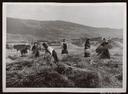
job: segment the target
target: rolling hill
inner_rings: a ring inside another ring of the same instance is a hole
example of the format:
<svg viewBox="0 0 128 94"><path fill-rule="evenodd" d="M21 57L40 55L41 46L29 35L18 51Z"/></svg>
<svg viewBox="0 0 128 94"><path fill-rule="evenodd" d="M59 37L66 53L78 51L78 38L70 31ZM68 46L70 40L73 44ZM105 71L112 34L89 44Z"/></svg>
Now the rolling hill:
<svg viewBox="0 0 128 94"><path fill-rule="evenodd" d="M82 25L70 22L55 20L57 21L43 21L29 20L19 19L11 18L7 18L7 39L8 41L15 40L27 40L31 41L32 40L45 39L52 40L56 40L64 38L71 39L86 38L86 37L90 38L101 37L108 37L123 38L123 30L121 29L102 28L99 28L87 26Z"/></svg>

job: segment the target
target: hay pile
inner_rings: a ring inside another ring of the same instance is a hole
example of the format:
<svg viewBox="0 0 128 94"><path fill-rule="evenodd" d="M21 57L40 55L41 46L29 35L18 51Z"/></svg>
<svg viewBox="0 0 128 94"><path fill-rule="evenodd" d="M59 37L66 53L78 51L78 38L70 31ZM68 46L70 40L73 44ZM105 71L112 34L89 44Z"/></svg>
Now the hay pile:
<svg viewBox="0 0 128 94"><path fill-rule="evenodd" d="M99 87L99 78L97 73L91 71L85 70L87 69L82 69L70 66L63 62L60 62L57 66L49 65L44 61L46 60L41 59L39 60L33 61L19 61L12 63L7 64L6 71L7 69L6 74L7 72L6 83L7 87L86 87L84 88L93 87ZM79 61L80 60L76 61L79 62ZM73 60L72 62L74 62Z"/></svg>

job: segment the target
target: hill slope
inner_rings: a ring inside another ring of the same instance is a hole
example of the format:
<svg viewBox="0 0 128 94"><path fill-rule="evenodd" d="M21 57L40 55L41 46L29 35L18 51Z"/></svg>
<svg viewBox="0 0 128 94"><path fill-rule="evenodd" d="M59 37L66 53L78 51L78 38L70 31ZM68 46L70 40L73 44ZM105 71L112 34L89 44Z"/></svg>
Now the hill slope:
<svg viewBox="0 0 128 94"><path fill-rule="evenodd" d="M123 31L120 29L101 28L98 28L87 26L82 25L74 23L62 21L43 21L29 20L17 19L11 18L7 18L7 31L8 35L7 40L19 40L23 39L28 40L45 39L54 40L64 38L71 39L85 37L94 38L92 37L107 36L122 38L123 36ZM16 37L17 35L20 36L20 39Z"/></svg>

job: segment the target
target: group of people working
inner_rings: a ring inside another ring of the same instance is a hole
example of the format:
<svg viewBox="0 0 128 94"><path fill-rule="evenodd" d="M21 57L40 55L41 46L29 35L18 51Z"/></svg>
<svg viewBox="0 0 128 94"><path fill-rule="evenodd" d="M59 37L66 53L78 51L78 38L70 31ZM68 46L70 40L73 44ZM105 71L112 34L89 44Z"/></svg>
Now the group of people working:
<svg viewBox="0 0 128 94"><path fill-rule="evenodd" d="M45 55L46 54L52 55L50 56L54 59L54 63L57 63L59 60L57 54L57 53L54 48L53 48L46 43L45 42L41 45L43 46L43 50L45 51ZM39 49L40 51L40 48L37 42L35 42L33 47L32 48L32 52L34 57L36 58L40 56ZM65 38L62 43L62 49L61 53L62 55L65 54L67 55L68 53L67 44L65 40Z"/></svg>
<svg viewBox="0 0 128 94"><path fill-rule="evenodd" d="M108 43L105 38L104 38L102 43L97 47L96 51L97 55L101 58L105 58L110 59L110 56L108 48ZM57 54L58 53L54 50L56 49L54 49L46 43L43 43L42 45L44 49L45 53L46 53L50 54L53 59L54 59L54 63L57 63L59 60ZM91 52L90 51L91 46L90 41L90 39L87 39L84 45L84 57L90 57ZM39 57L40 55L39 51L40 49L40 48L37 42L35 42L33 47L32 48L32 52L35 58ZM62 55L65 54L67 55L68 53L67 44L65 40L65 38L62 43L62 48L61 53Z"/></svg>
<svg viewBox="0 0 128 94"><path fill-rule="evenodd" d="M96 51L98 57L99 55L99 58L106 59L110 59L109 46L110 48L109 41L107 41L104 37L101 43L96 49L95 51ZM85 48L83 49L85 49L84 53L84 57L90 57L91 52L90 51L90 46L91 48L90 43L90 39L87 39L84 46Z"/></svg>

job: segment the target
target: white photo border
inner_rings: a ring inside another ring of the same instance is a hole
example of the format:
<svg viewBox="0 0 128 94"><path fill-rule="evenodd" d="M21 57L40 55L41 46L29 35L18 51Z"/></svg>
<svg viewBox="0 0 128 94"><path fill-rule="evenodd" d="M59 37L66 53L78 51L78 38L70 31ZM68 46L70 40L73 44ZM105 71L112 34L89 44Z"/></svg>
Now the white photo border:
<svg viewBox="0 0 128 94"><path fill-rule="evenodd" d="M107 93L111 92L112 93L116 93L120 92L125 93L126 91L126 86L127 80L126 82L127 76L127 72L126 70L127 68L126 55L127 49L126 50L127 43L126 37L127 38L126 30L127 32L126 27L126 3L120 3L122 2L116 3L111 2L113 3L108 2L110 3L65 3L67 4L59 3L40 3L42 2L38 3L33 2L25 3L18 3L12 2L14 3L7 2L3 2L3 6L2 21L2 27L3 25L2 32L3 35L2 36L3 41L2 42L2 48L3 52L2 57L3 58L2 65L2 76L3 92L78 92L83 93L87 92L94 93L94 92ZM40 4L45 5L62 6L80 6L89 5L96 6L100 4L101 6L101 4L108 5L120 5L124 6L124 14L125 12L124 16L123 35L123 48L124 46L123 51L123 87L121 88L7 88L6 85L6 6L9 4Z"/></svg>

